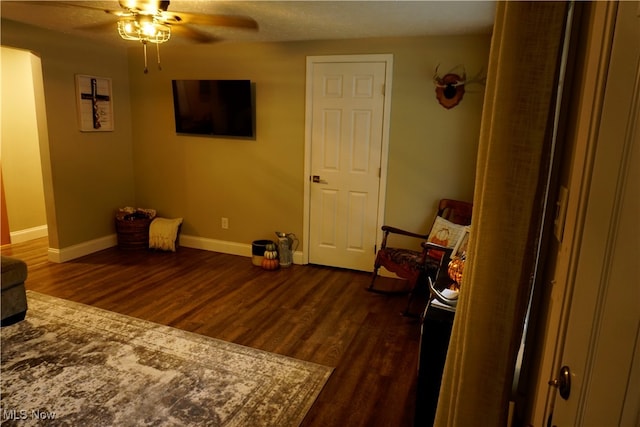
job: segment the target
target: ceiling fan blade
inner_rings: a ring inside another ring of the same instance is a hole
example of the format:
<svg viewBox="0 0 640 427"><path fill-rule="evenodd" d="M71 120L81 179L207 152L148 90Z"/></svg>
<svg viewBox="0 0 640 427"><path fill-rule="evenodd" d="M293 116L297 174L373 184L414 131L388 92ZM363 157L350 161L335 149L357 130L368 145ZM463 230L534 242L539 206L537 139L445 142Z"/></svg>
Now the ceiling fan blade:
<svg viewBox="0 0 640 427"><path fill-rule="evenodd" d="M68 7L79 8L113 14L117 14L121 12L117 10L111 10L98 7L81 4L74 2L47 1L30 1L25 3L27 4L41 6L59 7L63 7L68 8Z"/></svg>
<svg viewBox="0 0 640 427"><path fill-rule="evenodd" d="M251 29L258 30L258 23L251 18L242 16L224 15L212 15L196 14L184 12L175 12L162 12L163 18L170 24L189 24L209 26L216 26L240 28Z"/></svg>
<svg viewBox="0 0 640 427"><path fill-rule="evenodd" d="M220 39L202 31L192 28L186 25L171 25L171 30L173 34L187 38L197 43L210 43L220 41Z"/></svg>

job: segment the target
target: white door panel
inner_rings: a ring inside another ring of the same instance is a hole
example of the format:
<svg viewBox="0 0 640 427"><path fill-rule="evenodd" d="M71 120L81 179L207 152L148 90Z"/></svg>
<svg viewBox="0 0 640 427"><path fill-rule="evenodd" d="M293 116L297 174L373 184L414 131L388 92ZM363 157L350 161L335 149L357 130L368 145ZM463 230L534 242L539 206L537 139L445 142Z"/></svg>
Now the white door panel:
<svg viewBox="0 0 640 427"><path fill-rule="evenodd" d="M384 88L386 76L386 62L351 62L346 63L314 63L312 73L311 144L310 172L314 178L310 184L309 213L309 263L363 270L372 270L378 222L384 115Z"/></svg>

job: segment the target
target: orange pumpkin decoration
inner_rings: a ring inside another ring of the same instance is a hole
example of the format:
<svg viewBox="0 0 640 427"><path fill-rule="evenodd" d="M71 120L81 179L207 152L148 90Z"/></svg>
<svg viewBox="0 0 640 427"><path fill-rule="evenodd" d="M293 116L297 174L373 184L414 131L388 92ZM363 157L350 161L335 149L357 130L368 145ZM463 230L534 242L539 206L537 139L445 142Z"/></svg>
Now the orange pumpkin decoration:
<svg viewBox="0 0 640 427"><path fill-rule="evenodd" d="M452 285L455 291L460 289L460 283L462 279L464 269L465 259L463 258L455 257L448 263L448 275L455 282Z"/></svg>
<svg viewBox="0 0 640 427"><path fill-rule="evenodd" d="M261 265L263 269L268 270L274 270L278 268L279 266L279 260L277 259L273 259L263 258Z"/></svg>

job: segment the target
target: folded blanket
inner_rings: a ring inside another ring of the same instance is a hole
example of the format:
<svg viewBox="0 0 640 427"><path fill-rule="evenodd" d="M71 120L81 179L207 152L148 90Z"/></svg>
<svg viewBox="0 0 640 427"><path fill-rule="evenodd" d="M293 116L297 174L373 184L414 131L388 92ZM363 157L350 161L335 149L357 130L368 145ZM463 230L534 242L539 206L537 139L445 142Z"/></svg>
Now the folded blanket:
<svg viewBox="0 0 640 427"><path fill-rule="evenodd" d="M151 223L149 231L149 248L165 250L175 252L176 249L175 244L179 227L182 224L183 218L168 219L166 218L155 218Z"/></svg>

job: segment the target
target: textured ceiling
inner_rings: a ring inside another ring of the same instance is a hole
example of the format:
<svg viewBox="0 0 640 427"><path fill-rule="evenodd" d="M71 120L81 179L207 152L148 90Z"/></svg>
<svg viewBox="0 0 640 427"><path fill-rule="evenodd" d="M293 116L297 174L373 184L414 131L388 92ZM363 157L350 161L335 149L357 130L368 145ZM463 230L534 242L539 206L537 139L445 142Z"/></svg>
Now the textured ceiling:
<svg viewBox="0 0 640 427"><path fill-rule="evenodd" d="M255 31L199 26L193 27L226 41L285 41L434 35L487 34L491 33L496 2L490 1L269 1L200 1L172 0L168 10L175 13L184 12L210 14L240 15L250 17L258 22L259 30ZM77 7L62 6L57 2L16 2L2 0L0 4L0 15L4 18L74 35L126 46L130 43L120 39L115 28L116 17L100 11ZM71 3L115 10L120 8L117 1L80 1ZM184 43L188 41L173 36L171 43Z"/></svg>

